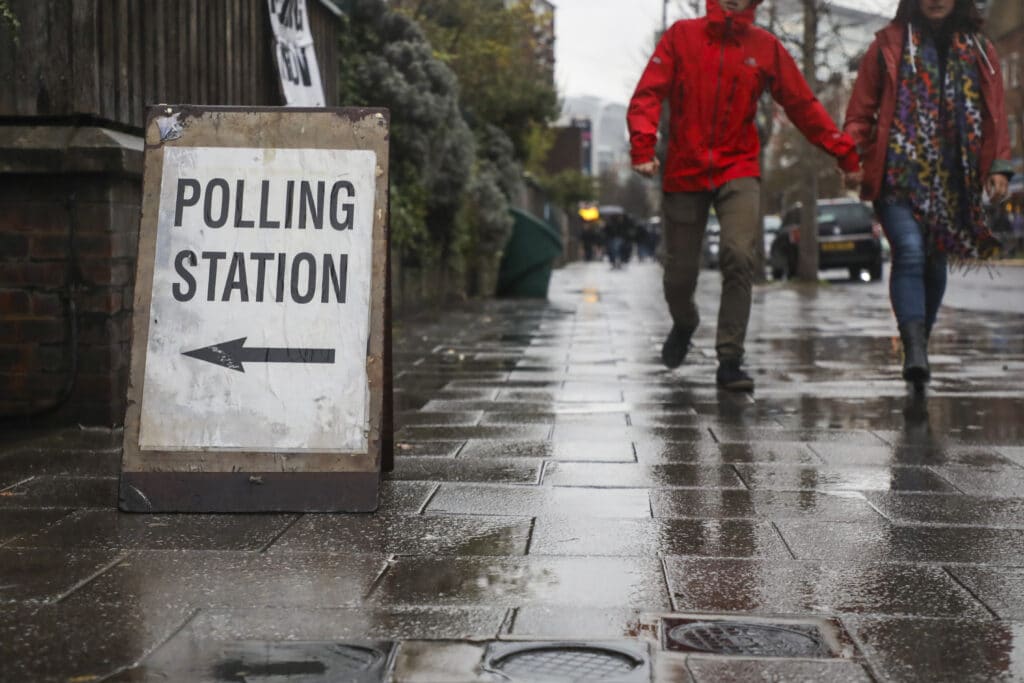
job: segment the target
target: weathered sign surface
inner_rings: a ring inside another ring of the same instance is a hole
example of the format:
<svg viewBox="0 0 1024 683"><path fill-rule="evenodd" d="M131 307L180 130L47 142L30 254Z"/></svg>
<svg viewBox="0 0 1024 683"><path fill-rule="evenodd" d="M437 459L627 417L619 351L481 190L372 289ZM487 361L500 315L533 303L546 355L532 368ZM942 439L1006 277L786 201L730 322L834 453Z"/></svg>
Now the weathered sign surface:
<svg viewBox="0 0 1024 683"><path fill-rule="evenodd" d="M387 194L387 116L380 110L244 110L169 107L151 112L147 129L145 188L135 306L135 331L122 482L122 507L133 510L373 509L380 471Z"/></svg>

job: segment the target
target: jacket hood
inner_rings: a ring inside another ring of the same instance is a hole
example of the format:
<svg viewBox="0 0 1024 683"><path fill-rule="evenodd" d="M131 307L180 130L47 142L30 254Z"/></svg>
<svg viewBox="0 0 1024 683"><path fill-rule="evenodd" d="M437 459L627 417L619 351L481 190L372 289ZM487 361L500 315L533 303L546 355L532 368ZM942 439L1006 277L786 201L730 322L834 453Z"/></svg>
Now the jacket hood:
<svg viewBox="0 0 1024 683"><path fill-rule="evenodd" d="M743 32L754 23L756 8L763 0L754 0L745 10L738 12L728 12L723 8L718 0L706 0L707 18L709 22L708 29L713 36L720 38L727 35L735 35Z"/></svg>

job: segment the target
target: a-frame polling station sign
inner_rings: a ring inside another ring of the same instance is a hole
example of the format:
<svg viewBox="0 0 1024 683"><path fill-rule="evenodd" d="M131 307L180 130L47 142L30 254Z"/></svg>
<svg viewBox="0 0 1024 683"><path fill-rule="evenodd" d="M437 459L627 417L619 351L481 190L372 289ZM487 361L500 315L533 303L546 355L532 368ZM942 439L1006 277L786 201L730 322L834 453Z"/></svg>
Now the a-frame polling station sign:
<svg viewBox="0 0 1024 683"><path fill-rule="evenodd" d="M377 508L382 440L389 118L385 109L251 109L163 106L150 109L147 119L143 202L134 306L134 330L120 495L121 508L130 511L363 511Z"/></svg>

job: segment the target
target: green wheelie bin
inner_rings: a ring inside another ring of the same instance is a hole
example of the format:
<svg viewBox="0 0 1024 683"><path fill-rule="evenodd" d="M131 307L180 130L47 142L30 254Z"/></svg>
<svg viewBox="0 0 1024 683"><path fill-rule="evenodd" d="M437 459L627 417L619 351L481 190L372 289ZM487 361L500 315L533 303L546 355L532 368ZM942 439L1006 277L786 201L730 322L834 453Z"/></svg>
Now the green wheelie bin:
<svg viewBox="0 0 1024 683"><path fill-rule="evenodd" d="M496 296L506 298L546 298L553 265L563 250L561 235L546 222L527 212L519 209L511 209L514 220L512 233L504 251L499 271Z"/></svg>

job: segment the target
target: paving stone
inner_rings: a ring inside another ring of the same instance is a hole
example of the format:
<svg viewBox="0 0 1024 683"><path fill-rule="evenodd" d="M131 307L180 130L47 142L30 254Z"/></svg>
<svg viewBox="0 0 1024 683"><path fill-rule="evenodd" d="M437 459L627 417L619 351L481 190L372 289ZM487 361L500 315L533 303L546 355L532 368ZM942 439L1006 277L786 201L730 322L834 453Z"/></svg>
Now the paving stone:
<svg viewBox="0 0 1024 683"><path fill-rule="evenodd" d="M147 515L131 515L112 510L86 510L77 512L42 530L25 534L11 542L8 547L41 548L125 549L259 550L267 545L292 522L296 519L295 515L268 514L264 515L187 515L183 514Z"/></svg>
<svg viewBox="0 0 1024 683"><path fill-rule="evenodd" d="M399 430L395 435L396 441L404 442L411 441L443 441L477 439L512 439L539 440L548 439L552 427L545 425L506 425L500 426L429 427L406 427Z"/></svg>
<svg viewBox="0 0 1024 683"><path fill-rule="evenodd" d="M71 512L67 510L39 510L17 509L0 509L0 546L6 545L23 537L40 531L68 516Z"/></svg>
<svg viewBox="0 0 1024 683"><path fill-rule="evenodd" d="M866 493L868 499L887 519L900 524L911 524L1013 528L1024 528L1024 500L997 499L960 495L947 495L907 494L880 492Z"/></svg>
<svg viewBox="0 0 1024 683"><path fill-rule="evenodd" d="M515 607L526 605L569 605L577 607L637 607L652 610L665 610L669 603L660 563L653 559L524 557L483 559L479 558L400 558L384 576L370 597L370 602L376 605L419 605Z"/></svg>
<svg viewBox="0 0 1024 683"><path fill-rule="evenodd" d="M768 523L756 523L740 520L632 520L542 519L537 522L530 545L530 555L595 556L607 555L633 557L648 557L672 555L684 555L718 557L770 557L787 559L791 557L774 528Z"/></svg>
<svg viewBox="0 0 1024 683"><path fill-rule="evenodd" d="M67 598L66 604L83 605L109 604L138 606L158 610L166 606L255 608L260 607L296 607L319 608L359 605L386 565L385 556L359 555L350 552L337 554L294 553L286 556L241 552L206 551L141 551L129 554L127 558Z"/></svg>
<svg viewBox="0 0 1024 683"><path fill-rule="evenodd" d="M879 614L940 617L970 617L982 619L990 616L983 606L946 573L941 567L880 563L832 562L796 562L784 560L750 560L682 558L669 557L665 561L669 585L676 610L683 612L728 612L762 614Z"/></svg>
<svg viewBox="0 0 1024 683"><path fill-rule="evenodd" d="M652 516L648 491L643 489L607 489L507 486L503 487L443 484L426 508L426 513L438 513L532 517L556 517L645 518Z"/></svg>
<svg viewBox="0 0 1024 683"><path fill-rule="evenodd" d="M419 514L438 488L438 484L427 482L395 481L386 480L381 482L379 505L378 512L410 514Z"/></svg>
<svg viewBox="0 0 1024 683"><path fill-rule="evenodd" d="M1024 446L999 446L998 451L1002 456L1010 460L1019 466L1024 467Z"/></svg>
<svg viewBox="0 0 1024 683"><path fill-rule="evenodd" d="M1024 622L1024 568L996 568L957 566L948 568L949 572L1001 619Z"/></svg>
<svg viewBox="0 0 1024 683"><path fill-rule="evenodd" d="M484 426L519 425L543 425L554 426L556 419L556 414L552 412L531 411L523 413L513 412L486 412L481 420L480 424ZM625 421L623 417L623 425Z"/></svg>
<svg viewBox="0 0 1024 683"><path fill-rule="evenodd" d="M191 637L230 641L250 640L263 641L299 640L318 641L360 639L386 640L437 639L483 639L496 637L506 619L507 609L487 606L475 607L363 607L324 608L314 607L274 607L239 609L208 608L200 610L186 629Z"/></svg>
<svg viewBox="0 0 1024 683"><path fill-rule="evenodd" d="M810 449L806 444L785 442L747 443L722 444L705 442L680 442L646 441L641 440L636 444L637 460L645 464L660 464L676 462L710 462L728 464L757 463L779 463L819 466L823 463Z"/></svg>
<svg viewBox="0 0 1024 683"><path fill-rule="evenodd" d="M974 467L950 465L934 467L936 472L947 479L960 490L968 495L1005 498L1024 499L1024 468L1016 467Z"/></svg>
<svg viewBox="0 0 1024 683"><path fill-rule="evenodd" d="M799 683L817 681L828 681L832 683L873 683L873 679L862 665L856 662L827 660L821 661L784 661L768 659L739 661L719 658L689 656L686 660L686 665L695 683L715 683L723 681L770 681L780 683Z"/></svg>
<svg viewBox="0 0 1024 683"><path fill-rule="evenodd" d="M705 428L693 426L671 427L633 427L614 424L599 426L563 424L556 424L551 437L556 440L617 439L627 439L632 441L653 440L676 441L704 441L713 442L712 437Z"/></svg>
<svg viewBox="0 0 1024 683"><path fill-rule="evenodd" d="M480 643L424 641L402 642L396 657L394 668L394 680L406 683L435 683L442 681L457 683L492 683L496 680L492 674L482 671L481 664L486 654L486 646Z"/></svg>
<svg viewBox="0 0 1024 683"><path fill-rule="evenodd" d="M118 479L106 477L85 477L37 476L0 492L0 508L46 508L73 509L91 507L112 509L117 507L118 499Z"/></svg>
<svg viewBox="0 0 1024 683"><path fill-rule="evenodd" d="M1008 622L961 620L881 619L866 618L847 622L873 669L883 681L919 682L950 681L966 682L1013 681L1024 679L1024 660L1015 655L1024 644L1024 622Z"/></svg>
<svg viewBox="0 0 1024 683"><path fill-rule="evenodd" d="M789 491L809 489L827 491L908 491L958 493L957 489L928 469L919 467L848 467L844 468L830 467L796 467L781 465L738 465L736 469L746 486L753 490L776 490Z"/></svg>
<svg viewBox="0 0 1024 683"><path fill-rule="evenodd" d="M742 519L749 518L770 520L793 519L811 519L824 522L835 521L848 522L881 520L880 515L868 502L863 494L856 492L833 492L808 490L797 492L780 491L706 490L676 490L651 490L651 505L654 518L701 518Z"/></svg>
<svg viewBox="0 0 1024 683"><path fill-rule="evenodd" d="M69 551L65 549L0 549L0 566L2 570L0 577L0 603L55 601L78 585L115 562L120 556L117 552L91 550Z"/></svg>
<svg viewBox="0 0 1024 683"><path fill-rule="evenodd" d="M425 426L472 426L478 424L483 415L483 411L450 412L427 412L421 411L396 413L395 418L395 429L414 426L420 427Z"/></svg>
<svg viewBox="0 0 1024 683"><path fill-rule="evenodd" d="M30 451L40 454L54 455L61 453L78 455L89 452L116 452L120 449L123 438L123 430L97 427L82 428L78 427L57 427L53 428L41 427L37 428L19 429L15 428L7 429L0 435L0 454Z"/></svg>
<svg viewBox="0 0 1024 683"><path fill-rule="evenodd" d="M994 448L954 446L946 447L938 446L927 448L892 446L873 446L817 443L808 445L825 463L831 466L858 465L881 466L930 466L954 463L976 466L1013 465L1009 459L999 454Z"/></svg>
<svg viewBox="0 0 1024 683"><path fill-rule="evenodd" d="M308 514L284 533L269 549L270 553L315 552L412 555L463 555L508 556L525 554L531 531L531 521L527 519L431 515L427 516L398 516L379 513L371 516L363 515Z"/></svg>
<svg viewBox="0 0 1024 683"><path fill-rule="evenodd" d="M57 604L37 606L20 605L7 608L0 615L0 680L39 683L62 683L100 680L138 660L172 635L189 618L189 610L171 605L147 606L90 604L82 605Z"/></svg>
<svg viewBox="0 0 1024 683"><path fill-rule="evenodd" d="M11 483L33 476L48 475L52 476L115 477L120 475L121 454L119 449L92 450L87 448L64 446L49 450L42 445L0 453L0 475L4 476Z"/></svg>
<svg viewBox="0 0 1024 683"><path fill-rule="evenodd" d="M683 487L688 488L728 488L741 489L746 488L731 466L709 466L685 464L647 465L631 463L591 463L553 462L546 465L542 482L545 486L567 486L613 488Z"/></svg>
<svg viewBox="0 0 1024 683"><path fill-rule="evenodd" d="M556 405L549 401L537 402L498 400L488 400L483 402L476 400L457 400L437 399L429 402L423 406L423 410L432 411L441 411L446 412L471 410L480 408L483 404L488 412L501 412L506 413L513 412L524 415L537 414L546 414L551 412Z"/></svg>
<svg viewBox="0 0 1024 683"><path fill-rule="evenodd" d="M656 412L650 413L638 408L630 412L629 419L631 425L639 427L696 427L702 425L704 421L702 417L697 414L696 410L691 407L678 412Z"/></svg>
<svg viewBox="0 0 1024 683"><path fill-rule="evenodd" d="M406 457L396 458L394 470L385 475L389 480L473 482L478 483L510 483L523 484L538 483L540 479L542 462L523 458L517 459L490 459Z"/></svg>
<svg viewBox="0 0 1024 683"><path fill-rule="evenodd" d="M872 432L861 430L802 430L728 427L714 427L712 430L717 440L723 443L740 443L774 441L836 443L875 446L883 446L887 443Z"/></svg>
<svg viewBox="0 0 1024 683"><path fill-rule="evenodd" d="M640 617L641 611L636 609L580 608L562 605L556 606L530 605L516 609L509 633L516 638L544 640L611 640L641 636L649 626Z"/></svg>
<svg viewBox="0 0 1024 683"><path fill-rule="evenodd" d="M455 457L466 443L463 439L455 441L400 441L395 444L395 458L426 456L437 457Z"/></svg>
<svg viewBox="0 0 1024 683"><path fill-rule="evenodd" d="M1018 566L1024 553L1024 530L956 527L895 526L888 524L860 524L812 522L786 520L776 523L792 552L800 559L926 562L985 564L996 566Z"/></svg>
<svg viewBox="0 0 1024 683"><path fill-rule="evenodd" d="M624 440L610 441L529 441L507 440L470 440L459 454L458 458L509 458L516 457L589 462L601 461L606 462L635 462L635 456L632 442Z"/></svg>

